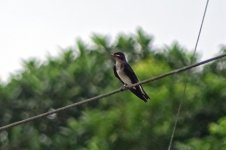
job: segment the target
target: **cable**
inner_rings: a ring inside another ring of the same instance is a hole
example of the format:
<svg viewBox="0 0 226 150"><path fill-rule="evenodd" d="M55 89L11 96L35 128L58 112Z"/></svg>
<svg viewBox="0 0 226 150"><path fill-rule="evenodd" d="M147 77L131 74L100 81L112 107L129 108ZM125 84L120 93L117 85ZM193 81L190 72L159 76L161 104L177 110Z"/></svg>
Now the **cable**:
<svg viewBox="0 0 226 150"><path fill-rule="evenodd" d="M192 55L191 61L191 65L192 64L194 60L193 60L196 53L200 37L201 33L205 18L209 2L209 0L207 0L206 3L205 8L202 19L198 34L197 39L195 45L194 51ZM171 150L172 144L174 138L176 127L177 127L178 119L180 115L181 110L182 100L180 100L180 102L177 112L175 121L173 129L171 136L170 141L168 148L168 150ZM184 97L187 97L185 96L186 92L187 86L187 81L186 79L183 93Z"/></svg>
<svg viewBox="0 0 226 150"><path fill-rule="evenodd" d="M10 128L16 126L29 122L42 118L55 113L59 113L60 112L76 106L81 105L88 102L96 100L113 95L114 94L127 90L129 89L124 89L120 88L107 93L103 94L87 99L69 105L59 108L31 117L20 121L14 122L10 124L3 126L0 127L0 131L2 131ZM208 63L212 61L220 59L224 57L226 57L226 54L222 54L222 55L217 56L200 62L177 69L161 75L147 79L132 85L131 88L140 84L144 84L158 80L175 74L180 73L195 67Z"/></svg>

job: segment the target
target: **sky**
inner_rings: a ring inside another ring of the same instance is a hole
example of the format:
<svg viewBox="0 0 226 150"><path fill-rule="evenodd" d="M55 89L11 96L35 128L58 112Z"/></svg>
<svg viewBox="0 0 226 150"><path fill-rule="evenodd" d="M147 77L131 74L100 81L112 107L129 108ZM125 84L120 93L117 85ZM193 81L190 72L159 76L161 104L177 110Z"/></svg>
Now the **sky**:
<svg viewBox="0 0 226 150"><path fill-rule="evenodd" d="M88 41L93 33L108 35L113 39L120 33L134 33L138 27L142 27L147 32L154 36L154 46L163 47L177 41L184 47L193 51L194 48L204 9L206 0L116 0L37 0L9 0L5 1L1 0L0 3L0 57L0 80L6 81L10 74L15 73L22 68L22 61L33 57L44 60L48 54L55 56L59 53L61 48L65 48L75 46L76 38L81 38ZM218 0L216 1L210 0L197 52L201 54L203 59L211 57L217 54L221 46L226 44L226 0Z"/></svg>

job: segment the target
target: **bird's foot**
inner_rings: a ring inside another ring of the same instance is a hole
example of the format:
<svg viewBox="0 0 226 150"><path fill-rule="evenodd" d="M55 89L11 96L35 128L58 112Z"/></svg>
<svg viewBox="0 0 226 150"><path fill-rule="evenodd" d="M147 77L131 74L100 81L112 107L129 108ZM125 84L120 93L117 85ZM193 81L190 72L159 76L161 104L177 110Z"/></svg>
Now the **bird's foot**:
<svg viewBox="0 0 226 150"><path fill-rule="evenodd" d="M122 92L123 91L127 89L126 84L122 84L124 85L120 87L122 88L120 88Z"/></svg>
<svg viewBox="0 0 226 150"><path fill-rule="evenodd" d="M123 84L123 86L121 88L122 92L124 90L133 88L133 85Z"/></svg>

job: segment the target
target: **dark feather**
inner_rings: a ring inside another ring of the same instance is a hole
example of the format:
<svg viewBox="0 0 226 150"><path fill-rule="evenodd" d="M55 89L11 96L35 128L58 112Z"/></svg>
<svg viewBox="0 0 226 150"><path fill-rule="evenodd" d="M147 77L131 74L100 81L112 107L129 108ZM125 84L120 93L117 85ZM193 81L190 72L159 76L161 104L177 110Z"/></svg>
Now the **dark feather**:
<svg viewBox="0 0 226 150"><path fill-rule="evenodd" d="M133 93L144 101L147 102L147 99L150 99L148 95L146 93L141 85L137 85L139 86L135 86L135 89L133 88L130 89L131 93L132 91ZM124 70L125 74L129 77L133 84L138 83L136 82L140 82L139 81L136 75L131 67L128 63L125 63L124 66ZM115 70L116 74L117 74L117 73ZM122 82L122 81L120 78L121 82Z"/></svg>
<svg viewBox="0 0 226 150"><path fill-rule="evenodd" d="M138 79L130 65L127 63L125 63L124 66L124 70L125 74L129 77L133 84L138 82Z"/></svg>
<svg viewBox="0 0 226 150"><path fill-rule="evenodd" d="M121 80L116 71L116 67L115 64L113 68L114 72L114 74L123 84L125 83Z"/></svg>

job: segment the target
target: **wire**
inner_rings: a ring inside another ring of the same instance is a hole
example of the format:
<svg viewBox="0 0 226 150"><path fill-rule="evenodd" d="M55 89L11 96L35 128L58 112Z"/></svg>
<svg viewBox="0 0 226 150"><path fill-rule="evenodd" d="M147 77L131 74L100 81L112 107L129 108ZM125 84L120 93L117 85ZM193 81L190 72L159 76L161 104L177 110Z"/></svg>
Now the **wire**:
<svg viewBox="0 0 226 150"><path fill-rule="evenodd" d="M209 0L207 0L206 3L202 19L198 34L197 39L195 45L194 51L191 59L191 64L192 64L194 60L193 60L196 53L200 37L201 33L205 18L209 2ZM172 144L174 138L176 127L177 127L178 119L180 115L181 110L182 100L180 100L180 104L179 104L177 112L175 121L173 129L171 136L170 141L168 148L168 150L171 150ZM185 94L186 94L187 84L187 79L185 82L183 94L185 98L186 97Z"/></svg>
<svg viewBox="0 0 226 150"><path fill-rule="evenodd" d="M60 112L76 106L96 100L106 97L108 97L114 94L127 90L129 89L124 88L120 88L107 93L103 94L87 99L69 105L59 108L31 117L20 121L14 122L10 124L3 126L0 127L0 131L9 129L10 128L29 122L42 118L55 113L59 113ZM147 79L132 85L131 87L138 86L136 85L144 84L158 80L175 74L180 73L195 67L208 63L212 61L220 59L224 57L226 57L226 54L222 54L222 55L217 56L197 63L180 68L158 76Z"/></svg>

